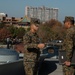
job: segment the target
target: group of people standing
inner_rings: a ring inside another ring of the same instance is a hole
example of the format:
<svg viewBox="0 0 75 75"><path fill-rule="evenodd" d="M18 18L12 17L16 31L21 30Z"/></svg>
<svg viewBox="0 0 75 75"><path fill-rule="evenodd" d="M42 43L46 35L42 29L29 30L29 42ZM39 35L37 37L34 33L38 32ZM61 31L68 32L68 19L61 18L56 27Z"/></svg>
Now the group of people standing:
<svg viewBox="0 0 75 75"><path fill-rule="evenodd" d="M26 75L38 75L38 69L40 54L40 49L41 49L45 47L45 44L43 43L39 43L39 36L37 35L37 31L39 27L40 23L38 21L32 22L30 27L30 31L25 34L23 38L25 52L24 50L24 67ZM66 16L64 22L64 26L66 29L66 34L65 32L66 36L64 36L65 38L63 40L63 45L62 49L65 50L66 50L67 54L66 52L66 57L67 59L64 63L64 65L62 65L63 69L63 75L74 75L75 69L74 70L74 66L71 65L71 60L73 51L75 47L74 46L74 41L75 43L74 39L73 41L75 33L74 21L74 17L67 16L67 18Z"/></svg>
<svg viewBox="0 0 75 75"><path fill-rule="evenodd" d="M10 48L14 49L16 47L13 45L20 43L20 41L16 38L11 38L10 36L6 38L7 49L11 49Z"/></svg>

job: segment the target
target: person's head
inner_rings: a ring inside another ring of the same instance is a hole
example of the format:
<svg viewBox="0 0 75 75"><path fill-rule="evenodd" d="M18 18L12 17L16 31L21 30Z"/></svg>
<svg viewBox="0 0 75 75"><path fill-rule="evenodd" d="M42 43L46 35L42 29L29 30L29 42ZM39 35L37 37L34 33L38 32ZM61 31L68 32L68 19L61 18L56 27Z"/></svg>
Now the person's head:
<svg viewBox="0 0 75 75"><path fill-rule="evenodd" d="M30 27L32 32L34 33L38 30L40 23L37 22L39 21L34 21L36 22L31 22L31 26Z"/></svg>
<svg viewBox="0 0 75 75"><path fill-rule="evenodd" d="M66 16L64 22L64 24L65 28L69 28L73 26L74 26L74 17L68 16Z"/></svg>

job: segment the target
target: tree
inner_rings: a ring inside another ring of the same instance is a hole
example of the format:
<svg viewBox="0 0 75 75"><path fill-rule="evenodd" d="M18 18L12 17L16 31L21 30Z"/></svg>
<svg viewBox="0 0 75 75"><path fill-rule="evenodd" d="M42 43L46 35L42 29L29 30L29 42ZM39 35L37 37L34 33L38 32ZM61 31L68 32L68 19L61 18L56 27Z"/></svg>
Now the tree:
<svg viewBox="0 0 75 75"><path fill-rule="evenodd" d="M53 19L49 21L44 23L45 24L40 25L39 32L38 33L41 38L43 42L48 42L48 40L60 39L61 36L59 34L61 30L62 26L62 25L59 21L55 20L54 21Z"/></svg>
<svg viewBox="0 0 75 75"><path fill-rule="evenodd" d="M17 36L18 38L22 38L23 37L25 33L25 29L23 27L19 27L21 28L18 28L17 32Z"/></svg>
<svg viewBox="0 0 75 75"><path fill-rule="evenodd" d="M1 29L0 30L0 41L4 41L7 37L12 36L11 33L6 29L8 28L3 28Z"/></svg>
<svg viewBox="0 0 75 75"><path fill-rule="evenodd" d="M22 27L18 28L13 26L11 26L7 29L11 32L13 38L18 37L18 38L22 38L25 33L25 29Z"/></svg>
<svg viewBox="0 0 75 75"><path fill-rule="evenodd" d="M5 27L5 23L1 22L0 25L0 29L4 27Z"/></svg>
<svg viewBox="0 0 75 75"><path fill-rule="evenodd" d="M16 37L17 35L17 29L19 28L12 26L14 25L10 26L9 25L8 29L12 35L12 37Z"/></svg>

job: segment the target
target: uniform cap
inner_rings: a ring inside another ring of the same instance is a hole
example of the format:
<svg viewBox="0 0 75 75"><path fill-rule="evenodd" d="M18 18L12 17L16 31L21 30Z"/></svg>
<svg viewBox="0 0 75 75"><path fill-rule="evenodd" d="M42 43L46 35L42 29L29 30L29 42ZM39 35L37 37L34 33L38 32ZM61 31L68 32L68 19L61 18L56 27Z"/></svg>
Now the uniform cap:
<svg viewBox="0 0 75 75"><path fill-rule="evenodd" d="M64 22L71 21L69 22L73 22L74 21L74 17L68 16L66 16Z"/></svg>
<svg viewBox="0 0 75 75"><path fill-rule="evenodd" d="M34 20L30 22L35 24L35 26L39 26L40 25L40 21L38 20Z"/></svg>

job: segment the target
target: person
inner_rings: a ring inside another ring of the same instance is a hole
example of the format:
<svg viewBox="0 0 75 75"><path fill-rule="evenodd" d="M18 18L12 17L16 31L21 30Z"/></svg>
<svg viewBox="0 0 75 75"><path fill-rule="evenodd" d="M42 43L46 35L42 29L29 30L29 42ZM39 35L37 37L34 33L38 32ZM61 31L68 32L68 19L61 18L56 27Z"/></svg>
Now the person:
<svg viewBox="0 0 75 75"><path fill-rule="evenodd" d="M71 65L71 59L73 54L74 44L75 41L72 39L75 39L74 37L75 33L74 21L74 17L70 16L66 16L64 21L64 25L66 29L66 35L64 40L63 41L63 48L62 46L63 50L66 50L66 59L67 59L62 66L63 68L63 75L74 75L74 65Z"/></svg>
<svg viewBox="0 0 75 75"><path fill-rule="evenodd" d="M24 46L25 51L24 52L24 67L26 75L37 75L38 73L38 68L40 53L40 48L43 48L45 45L43 43L39 43L39 35L38 37L37 32L39 28L40 23L39 25L38 21L34 21L36 22L32 22L30 26L30 31L25 34L23 38Z"/></svg>
<svg viewBox="0 0 75 75"><path fill-rule="evenodd" d="M11 48L10 47L9 44L10 46L10 37L7 37L6 41L7 43L7 49Z"/></svg>

